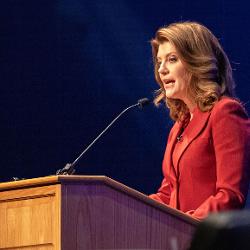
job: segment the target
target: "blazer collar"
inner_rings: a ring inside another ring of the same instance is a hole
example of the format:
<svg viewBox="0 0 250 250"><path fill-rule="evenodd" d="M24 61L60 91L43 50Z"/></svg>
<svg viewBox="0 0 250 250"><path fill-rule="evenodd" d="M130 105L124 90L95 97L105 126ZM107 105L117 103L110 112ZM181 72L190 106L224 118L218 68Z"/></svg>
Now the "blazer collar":
<svg viewBox="0 0 250 250"><path fill-rule="evenodd" d="M182 123L180 122L176 122L173 128L172 136L171 137L168 144L168 148L166 153L167 163L169 167L170 165L170 175L174 174L177 179L179 174L178 172L179 170L179 162L183 154L188 147L201 132L206 125L210 115L210 112L201 112L197 107L196 109L192 119L186 128L183 136L182 141L179 142L180 144L177 152L175 152L177 155L177 165L175 169L172 163L172 156L177 137L180 133L182 128Z"/></svg>

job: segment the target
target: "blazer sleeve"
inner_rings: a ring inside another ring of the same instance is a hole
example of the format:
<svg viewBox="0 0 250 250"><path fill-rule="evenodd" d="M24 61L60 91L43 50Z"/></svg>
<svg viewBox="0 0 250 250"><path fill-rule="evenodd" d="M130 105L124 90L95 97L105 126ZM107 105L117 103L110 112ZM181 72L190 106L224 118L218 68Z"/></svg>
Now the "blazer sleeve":
<svg viewBox="0 0 250 250"><path fill-rule="evenodd" d="M249 181L250 149L250 126L248 117L242 106L235 100L229 100L231 101L222 102L215 106L211 113L212 138L214 147L214 151L216 159L216 173L217 177L215 194L207 198L197 209L188 212L186 213L196 218L201 219L208 215L208 213L217 211L242 208L245 203L248 190Z"/></svg>
<svg viewBox="0 0 250 250"><path fill-rule="evenodd" d="M164 178L159 189L158 189L157 193L149 195L149 197L160 202L165 204L168 205L170 200L170 192L171 194L170 183L165 179L167 178Z"/></svg>

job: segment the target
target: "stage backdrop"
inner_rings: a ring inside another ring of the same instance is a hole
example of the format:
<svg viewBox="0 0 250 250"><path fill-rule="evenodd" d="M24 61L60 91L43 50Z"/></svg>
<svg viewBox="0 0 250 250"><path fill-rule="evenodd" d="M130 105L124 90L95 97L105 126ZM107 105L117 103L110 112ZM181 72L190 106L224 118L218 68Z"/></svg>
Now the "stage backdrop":
<svg viewBox="0 0 250 250"><path fill-rule="evenodd" d="M167 0L163 1L128 0L0 0L0 75L1 79L0 104L0 119L1 142L0 173L1 181L8 180L12 177L26 178L43 176L55 174L56 170L63 167L67 162L72 162L78 155L105 127L121 110L143 97L152 97L157 85L154 80L151 54L150 41L158 27L175 21L190 20L201 22L210 28L220 40L232 63L237 86L237 93L250 112L250 73L249 69L250 59L250 35L248 28L250 24L249 7L245 1L212 0L208 1ZM152 105L143 110L133 109L119 120L108 133L89 150L77 166L77 174L106 175L147 194L155 191L161 182L161 163L169 130L172 124L164 107L156 108Z"/></svg>

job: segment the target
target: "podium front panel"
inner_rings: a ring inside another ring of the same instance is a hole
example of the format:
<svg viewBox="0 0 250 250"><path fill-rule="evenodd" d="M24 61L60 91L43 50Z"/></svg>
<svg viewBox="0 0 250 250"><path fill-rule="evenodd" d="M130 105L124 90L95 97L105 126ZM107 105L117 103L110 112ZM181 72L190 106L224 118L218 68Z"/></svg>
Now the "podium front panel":
<svg viewBox="0 0 250 250"><path fill-rule="evenodd" d="M60 209L58 205L58 190L60 190L60 185L54 185L50 186L31 188L26 188L18 190L13 190L1 192L0 205L0 249L9 249L48 250L59 249L58 246L60 233L59 226L59 211Z"/></svg>
<svg viewBox="0 0 250 250"><path fill-rule="evenodd" d="M145 203L140 200L130 196L102 183L87 183L83 184L70 183L62 186L62 250L66 250L70 249L75 250L86 249L90 250L99 249L163 249L167 250L178 249L187 249L195 229L195 226L173 215L169 214Z"/></svg>

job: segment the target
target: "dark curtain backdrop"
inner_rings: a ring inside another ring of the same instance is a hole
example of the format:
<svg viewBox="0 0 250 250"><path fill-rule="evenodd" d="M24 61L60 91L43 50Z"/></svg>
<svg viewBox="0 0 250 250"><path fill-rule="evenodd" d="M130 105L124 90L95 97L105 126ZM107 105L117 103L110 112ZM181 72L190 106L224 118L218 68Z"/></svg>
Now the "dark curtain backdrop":
<svg viewBox="0 0 250 250"><path fill-rule="evenodd" d="M249 69L250 59L249 4L245 1L212 0L208 1L168 0L162 1L128 0L0 0L0 75L1 79L0 104L1 141L0 146L0 181L5 181L14 176L26 178L51 175L68 162L72 162L78 155L122 109L136 102L140 97L151 97L157 86L154 80L150 46L149 42L158 27L175 21L186 20L195 20L208 26L220 40L233 65L237 88L237 94L250 113L250 96ZM154 192L161 183L161 165L167 136L172 123L164 107L157 108L150 106L144 110L134 109L121 118L83 158L77 166L77 174L106 175L144 193Z"/></svg>

